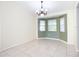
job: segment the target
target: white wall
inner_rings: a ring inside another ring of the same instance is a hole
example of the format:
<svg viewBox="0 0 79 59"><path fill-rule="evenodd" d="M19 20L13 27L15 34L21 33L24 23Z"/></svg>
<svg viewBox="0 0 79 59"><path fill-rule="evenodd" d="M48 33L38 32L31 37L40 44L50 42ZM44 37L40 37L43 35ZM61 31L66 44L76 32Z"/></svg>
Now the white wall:
<svg viewBox="0 0 79 59"><path fill-rule="evenodd" d="M0 52L2 49L2 43L1 45L2 41L1 43L2 39L2 17L1 13L2 15L2 10L0 10ZM0 5L0 7L1 7L1 6Z"/></svg>
<svg viewBox="0 0 79 59"><path fill-rule="evenodd" d="M0 46L2 50L4 50L10 47L11 47L24 43L32 40L35 39L35 28L36 30L35 25L36 27L35 22L36 18L35 18L33 14L32 15L29 9L24 3L25 2L10 2L6 1L8 2L0 2L0 45L2 46Z"/></svg>

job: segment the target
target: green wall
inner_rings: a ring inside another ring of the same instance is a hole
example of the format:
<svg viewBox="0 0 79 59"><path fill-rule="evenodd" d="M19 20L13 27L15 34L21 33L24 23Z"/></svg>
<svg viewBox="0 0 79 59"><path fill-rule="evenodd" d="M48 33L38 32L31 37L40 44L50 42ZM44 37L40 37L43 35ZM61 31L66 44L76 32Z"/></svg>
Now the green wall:
<svg viewBox="0 0 79 59"><path fill-rule="evenodd" d="M48 37L49 38L60 38L62 40L67 41L67 15L65 14L66 15L62 15L57 17L53 17L49 18L51 17L47 18L39 18L38 21L38 38ZM56 19L57 25L57 31L48 31L48 27L47 23L49 23L47 21L51 19ZM65 18L65 32L60 32L60 18L63 17ZM41 20L45 20L46 25L45 26L46 31L45 29L45 31L41 31L39 30L40 26L40 22Z"/></svg>

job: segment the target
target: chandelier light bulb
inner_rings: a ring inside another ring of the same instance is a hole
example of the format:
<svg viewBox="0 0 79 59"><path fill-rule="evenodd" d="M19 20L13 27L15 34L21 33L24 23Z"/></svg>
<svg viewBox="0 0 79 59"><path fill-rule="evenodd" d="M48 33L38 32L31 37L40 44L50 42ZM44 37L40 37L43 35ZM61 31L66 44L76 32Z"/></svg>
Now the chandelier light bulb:
<svg viewBox="0 0 79 59"><path fill-rule="evenodd" d="M37 9L35 13L38 14L39 14L39 11Z"/></svg>
<svg viewBox="0 0 79 59"><path fill-rule="evenodd" d="M42 17L45 15L43 14L39 15Z"/></svg>
<svg viewBox="0 0 79 59"><path fill-rule="evenodd" d="M49 10L45 9L46 12Z"/></svg>
<svg viewBox="0 0 79 59"><path fill-rule="evenodd" d="M44 11L44 9L41 9L41 11Z"/></svg>

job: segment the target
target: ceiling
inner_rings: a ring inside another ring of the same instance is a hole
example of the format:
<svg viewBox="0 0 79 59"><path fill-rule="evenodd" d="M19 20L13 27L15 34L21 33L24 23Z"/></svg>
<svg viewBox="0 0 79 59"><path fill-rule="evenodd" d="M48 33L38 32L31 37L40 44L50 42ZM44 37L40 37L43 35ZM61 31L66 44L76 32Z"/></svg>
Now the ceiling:
<svg viewBox="0 0 79 59"><path fill-rule="evenodd" d="M74 7L76 3L76 1L44 1L43 6L44 8L48 10L48 13L60 12L61 11L69 9L74 8ZM40 1L26 1L26 5L28 5L28 6L33 13L35 13L36 10L39 10L41 5Z"/></svg>

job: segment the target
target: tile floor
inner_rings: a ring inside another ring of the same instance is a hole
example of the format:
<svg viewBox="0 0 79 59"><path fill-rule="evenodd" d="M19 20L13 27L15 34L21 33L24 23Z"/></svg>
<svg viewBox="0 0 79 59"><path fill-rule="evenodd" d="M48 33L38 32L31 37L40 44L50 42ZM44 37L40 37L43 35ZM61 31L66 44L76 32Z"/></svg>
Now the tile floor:
<svg viewBox="0 0 79 59"><path fill-rule="evenodd" d="M63 43L57 40L50 40L46 39L43 39L39 40L34 40L27 43L23 44L19 46L14 47L6 50L2 52L0 52L0 57L73 57L76 56L74 57L78 56L77 52L75 50L74 46L70 46Z"/></svg>

